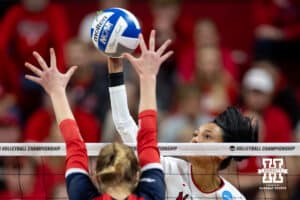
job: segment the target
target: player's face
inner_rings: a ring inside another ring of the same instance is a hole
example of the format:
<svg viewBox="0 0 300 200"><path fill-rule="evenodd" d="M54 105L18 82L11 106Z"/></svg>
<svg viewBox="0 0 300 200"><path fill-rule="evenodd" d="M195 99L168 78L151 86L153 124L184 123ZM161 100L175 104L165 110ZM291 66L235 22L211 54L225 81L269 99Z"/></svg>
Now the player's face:
<svg viewBox="0 0 300 200"><path fill-rule="evenodd" d="M193 136L191 140L192 143L208 143L219 142L217 143L223 142L223 135L222 130L219 126L214 123L206 123L208 124L201 125L198 129L194 131ZM212 156L194 156L186 158L192 163L193 167L198 166L205 166L209 168L212 168L217 170L220 162L223 158L224 157Z"/></svg>
<svg viewBox="0 0 300 200"><path fill-rule="evenodd" d="M223 142L222 130L219 126L214 123L209 123L202 125L197 129L194 132L192 136L191 142L193 143L212 142Z"/></svg>

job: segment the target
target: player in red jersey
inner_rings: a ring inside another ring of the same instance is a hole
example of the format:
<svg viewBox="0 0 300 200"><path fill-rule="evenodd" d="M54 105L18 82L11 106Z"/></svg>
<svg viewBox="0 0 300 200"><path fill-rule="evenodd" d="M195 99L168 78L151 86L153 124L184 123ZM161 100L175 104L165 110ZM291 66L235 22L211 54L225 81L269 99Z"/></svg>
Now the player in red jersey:
<svg viewBox="0 0 300 200"><path fill-rule="evenodd" d="M155 42L154 34L151 34L149 41L149 48L147 48L142 35L140 38L141 55L138 59L130 56L130 60L140 78L140 108L139 119L140 127L137 138L137 149L139 162L142 168L139 171L139 164L131 148L121 144L116 143L105 146L100 152L97 159L96 168L96 177L101 191L98 191L88 175L89 170L88 163L87 149L78 129L78 127L71 110L66 95L66 87L69 80L77 67L73 66L64 74L58 71L56 61L54 50L50 48L50 66L48 66L42 57L36 52L33 53L41 68L36 67L29 63L25 63L25 66L31 70L36 76L26 74L26 78L42 86L50 97L54 108L56 119L58 123L67 148L66 165L66 178L68 195L71 200L95 199L100 200L125 199L132 200L136 199L143 200L151 200L149 199L161 200L165 199L165 187L164 176L160 162L159 151L157 147L157 140L156 93L155 95L156 76L161 63L165 61L173 52L164 53L171 41L166 41L158 50L154 50Z"/></svg>

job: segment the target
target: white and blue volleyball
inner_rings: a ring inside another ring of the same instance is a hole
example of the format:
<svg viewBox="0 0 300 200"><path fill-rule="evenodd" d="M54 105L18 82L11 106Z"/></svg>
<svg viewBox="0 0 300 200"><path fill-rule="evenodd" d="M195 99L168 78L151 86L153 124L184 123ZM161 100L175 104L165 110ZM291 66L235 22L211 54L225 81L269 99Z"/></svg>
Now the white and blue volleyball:
<svg viewBox="0 0 300 200"><path fill-rule="evenodd" d="M139 43L139 39L138 37L141 31L139 23L136 17L130 12L124 9L120 8L111 8L100 11L93 21L91 28L91 38L95 47L103 52L107 55L111 57L120 57L123 53L127 52L129 53L136 49Z"/></svg>

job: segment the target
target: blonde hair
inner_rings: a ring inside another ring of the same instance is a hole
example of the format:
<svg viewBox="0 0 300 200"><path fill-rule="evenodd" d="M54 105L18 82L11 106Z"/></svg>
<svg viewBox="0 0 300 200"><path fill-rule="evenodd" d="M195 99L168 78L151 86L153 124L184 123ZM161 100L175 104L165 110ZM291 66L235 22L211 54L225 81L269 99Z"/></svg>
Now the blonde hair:
<svg viewBox="0 0 300 200"><path fill-rule="evenodd" d="M105 192L108 187L112 186L116 186L119 184L124 183L129 185L131 191L135 190L138 180L137 174L140 170L139 164L133 150L129 147L123 144L117 143L113 143L105 146L100 152L97 158L96 165L96 171L97 179L101 192Z"/></svg>

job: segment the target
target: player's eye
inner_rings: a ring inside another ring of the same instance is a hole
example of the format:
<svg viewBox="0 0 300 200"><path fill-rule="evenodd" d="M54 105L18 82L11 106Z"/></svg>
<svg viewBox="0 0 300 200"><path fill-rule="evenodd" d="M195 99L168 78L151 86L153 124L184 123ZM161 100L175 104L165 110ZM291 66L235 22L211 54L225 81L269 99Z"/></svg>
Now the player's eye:
<svg viewBox="0 0 300 200"><path fill-rule="evenodd" d="M207 133L205 133L204 136L205 139L210 139L211 137L211 135Z"/></svg>

